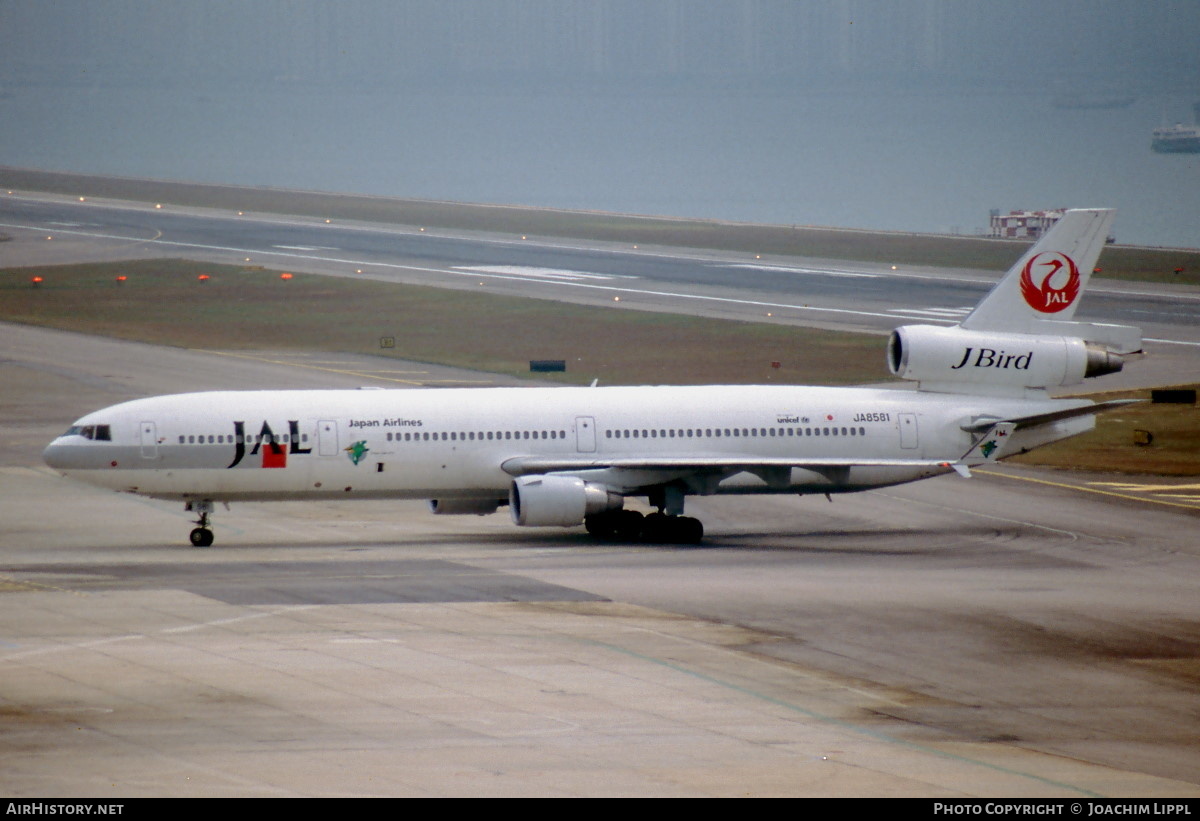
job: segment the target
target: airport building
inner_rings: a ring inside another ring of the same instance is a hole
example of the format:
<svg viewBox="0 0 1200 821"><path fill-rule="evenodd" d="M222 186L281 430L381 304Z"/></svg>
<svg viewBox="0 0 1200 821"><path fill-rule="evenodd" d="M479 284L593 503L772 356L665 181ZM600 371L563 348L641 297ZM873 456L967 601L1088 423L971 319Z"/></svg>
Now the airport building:
<svg viewBox="0 0 1200 821"><path fill-rule="evenodd" d="M1064 215L1066 209L1033 210L1011 211L1007 214L1001 214L998 209L991 211L988 236L996 238L1025 239L1035 239L1040 237Z"/></svg>

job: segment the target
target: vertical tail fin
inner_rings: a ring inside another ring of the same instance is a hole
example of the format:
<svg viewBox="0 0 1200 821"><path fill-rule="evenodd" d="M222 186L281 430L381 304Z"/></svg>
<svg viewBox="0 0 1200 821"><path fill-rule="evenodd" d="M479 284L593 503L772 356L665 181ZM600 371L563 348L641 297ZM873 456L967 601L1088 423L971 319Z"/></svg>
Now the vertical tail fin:
<svg viewBox="0 0 1200 821"><path fill-rule="evenodd" d="M1073 209L1068 211L1007 273L960 325L965 329L1030 333L1047 333L1045 321L1069 321L1073 316L1108 236L1115 213L1113 209Z"/></svg>
<svg viewBox="0 0 1200 821"><path fill-rule="evenodd" d="M907 325L896 328L889 339L887 363L894 376L919 382L922 390L962 393L968 385L970 392L997 395L1029 395L1081 383L1084 379L1117 372L1124 366L1122 356L1142 349L1141 329L1132 326L1076 321L1072 318L1107 238L1114 214L1111 209L1071 209L1009 271L958 326Z"/></svg>

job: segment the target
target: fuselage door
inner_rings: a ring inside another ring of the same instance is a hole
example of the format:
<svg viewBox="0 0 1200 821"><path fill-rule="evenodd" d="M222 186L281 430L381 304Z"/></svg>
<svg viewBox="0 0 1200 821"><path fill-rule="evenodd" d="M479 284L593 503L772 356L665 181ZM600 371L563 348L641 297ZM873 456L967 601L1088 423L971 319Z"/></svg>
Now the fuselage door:
<svg viewBox="0 0 1200 821"><path fill-rule="evenodd" d="M918 434L917 418L915 413L899 413L898 416L900 440L900 446L904 449L913 449L917 448L919 443Z"/></svg>
<svg viewBox="0 0 1200 821"><path fill-rule="evenodd" d="M583 453L594 453L596 450L596 441L595 422L593 417L587 416L575 417L575 423L577 439L577 451Z"/></svg>
<svg viewBox="0 0 1200 821"><path fill-rule="evenodd" d="M338 430L336 421L332 420L323 420L318 422L319 456L329 456L336 455L338 451Z"/></svg>
<svg viewBox="0 0 1200 821"><path fill-rule="evenodd" d="M143 421L140 425L140 438L141 456L146 459L154 459L158 457L157 446L158 442L157 439L156 424L152 421Z"/></svg>

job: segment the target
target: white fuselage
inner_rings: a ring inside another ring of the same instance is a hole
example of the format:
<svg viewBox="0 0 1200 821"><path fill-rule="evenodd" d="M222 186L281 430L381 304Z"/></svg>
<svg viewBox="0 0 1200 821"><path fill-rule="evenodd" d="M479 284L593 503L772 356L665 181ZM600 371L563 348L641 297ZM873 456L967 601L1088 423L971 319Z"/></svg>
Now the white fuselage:
<svg viewBox="0 0 1200 821"><path fill-rule="evenodd" d="M163 498L223 501L331 498L505 499L522 462L532 462L583 475L591 459L600 467L626 460L623 492L636 493L638 460L655 465L644 484L661 484L675 463L681 476L704 476L691 493L846 492L912 481L948 471L930 460L956 461L975 441L962 427L979 418L1045 411L1081 403L936 394L904 390L765 386L657 387L263 391L180 394L132 401L89 414L46 448L45 461L65 474L110 489ZM1093 422L1089 416L1045 426L1014 447L1030 447L1087 430Z"/></svg>

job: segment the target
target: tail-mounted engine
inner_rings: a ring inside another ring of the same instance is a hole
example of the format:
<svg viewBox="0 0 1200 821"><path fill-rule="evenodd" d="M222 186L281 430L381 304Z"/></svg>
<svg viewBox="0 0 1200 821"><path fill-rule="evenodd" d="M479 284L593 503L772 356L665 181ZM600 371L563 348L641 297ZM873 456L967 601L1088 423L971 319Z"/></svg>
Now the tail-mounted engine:
<svg viewBox="0 0 1200 821"><path fill-rule="evenodd" d="M918 381L930 389L967 383L977 387L994 386L1000 388L1047 388L1079 384L1083 379L1121 371L1123 364L1121 357L1105 347L1073 337L967 330L960 327L946 328L913 324L894 329L888 343L888 363L891 373L900 378Z"/></svg>
<svg viewBox="0 0 1200 821"><path fill-rule="evenodd" d="M554 526L571 527L583 523L585 516L622 507L625 499L601 485L586 482L576 477L553 475L533 475L519 477L512 482L510 493L510 510L513 522L521 526Z"/></svg>

